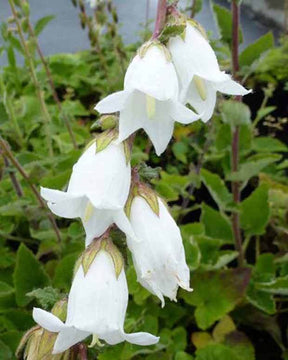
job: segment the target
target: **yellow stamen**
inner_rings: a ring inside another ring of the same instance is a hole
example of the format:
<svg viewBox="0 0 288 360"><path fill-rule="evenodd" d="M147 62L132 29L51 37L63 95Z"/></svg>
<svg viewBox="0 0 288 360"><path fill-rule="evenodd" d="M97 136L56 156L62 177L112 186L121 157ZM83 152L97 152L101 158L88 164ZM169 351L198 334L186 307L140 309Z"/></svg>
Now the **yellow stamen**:
<svg viewBox="0 0 288 360"><path fill-rule="evenodd" d="M84 213L84 217L83 221L86 222L88 222L90 219L93 213L93 211L94 209L92 204L89 200L88 202Z"/></svg>
<svg viewBox="0 0 288 360"><path fill-rule="evenodd" d="M90 345L87 347L91 348L95 346L96 345L100 346L98 347L102 347L105 345L101 343L97 335L95 334L93 334L92 340Z"/></svg>
<svg viewBox="0 0 288 360"><path fill-rule="evenodd" d="M154 117L156 110L156 102L155 98L149 95L146 95L146 108L147 114L149 119L152 119Z"/></svg>
<svg viewBox="0 0 288 360"><path fill-rule="evenodd" d="M203 79L196 75L195 74L193 79L197 90L202 100L205 101L207 98L207 94L205 81Z"/></svg>

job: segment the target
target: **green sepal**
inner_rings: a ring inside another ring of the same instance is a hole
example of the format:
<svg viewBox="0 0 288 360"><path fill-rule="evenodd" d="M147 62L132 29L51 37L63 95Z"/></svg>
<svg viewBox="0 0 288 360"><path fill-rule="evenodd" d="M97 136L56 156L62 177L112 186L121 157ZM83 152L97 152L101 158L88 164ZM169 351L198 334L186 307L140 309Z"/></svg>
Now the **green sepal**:
<svg viewBox="0 0 288 360"><path fill-rule="evenodd" d="M208 38L207 34L205 30L200 23L199 24L196 20L192 19L188 19L187 22L192 26L196 28L202 35L207 41L208 39Z"/></svg>
<svg viewBox="0 0 288 360"><path fill-rule="evenodd" d="M148 204L153 212L158 216L159 216L159 210L160 212L159 205L158 197L156 193L156 192L146 185L142 184L141 183L139 187L138 185L138 195L144 199Z"/></svg>
<svg viewBox="0 0 288 360"><path fill-rule="evenodd" d="M101 119L99 119L92 124L91 129L92 130L99 129L99 128L103 130L103 131L115 128L118 122L118 116L117 116L113 114L107 114L109 115L104 115L99 118Z"/></svg>
<svg viewBox="0 0 288 360"><path fill-rule="evenodd" d="M84 273L84 277L86 275L90 267L96 256L103 247L103 243L102 241L97 239L98 240L94 240L87 248L82 255L81 260L81 264L83 268Z"/></svg>
<svg viewBox="0 0 288 360"><path fill-rule="evenodd" d="M161 50L163 51L166 58L168 62L170 62L172 61L172 57L170 52L167 47L157 40L155 39L156 40L149 41L145 43L139 48L137 52L140 58L144 58L148 50L151 46L156 46Z"/></svg>
<svg viewBox="0 0 288 360"><path fill-rule="evenodd" d="M20 358L23 351L27 343L36 331L40 330L42 328L38 325L33 327L26 332L21 339L19 344L15 353L15 356L18 358Z"/></svg>
<svg viewBox="0 0 288 360"><path fill-rule="evenodd" d="M60 320L64 322L66 320L67 314L68 299L66 298L64 298L56 302L51 311L52 313L53 314L59 318Z"/></svg>
<svg viewBox="0 0 288 360"><path fill-rule="evenodd" d="M118 249L114 244L111 239L108 239L104 242L106 242L105 251L111 256L114 266L117 280L124 266L124 261L121 253Z"/></svg>
<svg viewBox="0 0 288 360"><path fill-rule="evenodd" d="M94 138L88 142L84 149L84 152L91 146L96 142L96 138Z"/></svg>
<svg viewBox="0 0 288 360"><path fill-rule="evenodd" d="M80 268L82 261L82 259L83 253L77 260L74 266L73 273L73 280L76 274L79 269L79 266Z"/></svg>
<svg viewBox="0 0 288 360"><path fill-rule="evenodd" d="M126 165L128 165L130 163L131 159L131 147L129 141L130 140L125 140L123 143L124 152L126 161Z"/></svg>
<svg viewBox="0 0 288 360"><path fill-rule="evenodd" d="M185 23L181 23L179 24L167 24L164 28L159 37L160 42L165 43L167 43L171 37L173 37L180 36L183 40L183 33L185 34L186 25Z"/></svg>
<svg viewBox="0 0 288 360"><path fill-rule="evenodd" d="M158 216L160 211L159 206L159 202L157 193L148 186L144 184L139 182L139 183L134 184L131 188L127 201L125 205L125 212L128 218L130 218L131 212L132 203L135 197L138 196L143 198L147 203L150 207L153 212Z"/></svg>
<svg viewBox="0 0 288 360"><path fill-rule="evenodd" d="M97 255L101 250L106 251L110 255L113 262L116 276L118 278L123 268L124 264L123 258L120 251L118 249L113 243L110 238L98 238L93 241L87 248L84 252L81 257L81 264L84 272L84 276L86 275L91 265L95 259Z"/></svg>
<svg viewBox="0 0 288 360"><path fill-rule="evenodd" d="M100 134L96 136L96 153L98 153L102 151L108 147L111 143L111 142L117 138L117 133L114 128L109 130L107 130Z"/></svg>

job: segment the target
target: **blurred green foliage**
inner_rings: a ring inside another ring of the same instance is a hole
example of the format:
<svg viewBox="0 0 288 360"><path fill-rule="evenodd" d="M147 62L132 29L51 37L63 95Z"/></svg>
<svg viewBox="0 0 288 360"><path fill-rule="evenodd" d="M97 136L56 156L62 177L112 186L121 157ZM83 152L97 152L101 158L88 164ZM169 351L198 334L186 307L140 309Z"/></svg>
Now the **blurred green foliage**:
<svg viewBox="0 0 288 360"><path fill-rule="evenodd" d="M181 228L187 259L192 275L191 286L195 289L191 294L180 290L178 303L167 302L162 310L158 300L138 284L130 256L126 251L122 236L116 241L126 255L126 267L130 296L126 325L126 331L147 331L160 335L160 342L156 346L144 348L126 343L89 350L89 357L104 360L121 359L176 360L250 360L287 359L288 261L287 250L288 210L287 152L285 118L275 92L280 91L288 98L287 37L282 39L279 46L275 47L272 34L268 33L240 53L241 74L249 87L256 91L245 99L248 104L240 104L222 97L212 120L207 125L199 122L186 126L176 126L173 142L165 154L158 159L144 134L137 135L132 156L133 165L143 166L143 161L160 173L151 182L158 193L169 201L174 216ZM9 30L10 23L1 24L3 44L0 49L2 56L7 56L8 65L2 68L0 74L0 122L1 136L9 142L12 151L28 176L29 182L22 177L3 153L0 157L0 358L4 360L14 359L14 353L23 334L34 325L30 311L35 304L50 309L57 300L69 292L74 264L84 247L84 233L80 222L56 218L61 238L60 243L47 217L48 210L40 208L31 189L31 182L39 191L40 185L65 190L73 165L93 135L90 127L98 119L93 107L97 101L112 92L121 89L125 69L139 44L124 47L115 31L108 31L96 39L90 36L93 49L74 54L55 54L47 59L56 90L62 105L62 113L55 104L45 71L37 56L35 44L28 36L28 44L35 63L37 76L52 121L51 125L54 157L47 156L41 110L27 66L27 59L23 66L17 65L15 53L23 54L22 46L16 34ZM231 16L228 10L215 5L214 9L222 38L213 44L225 70L230 68ZM231 214L235 211L239 212L246 264L245 268L237 268ZM232 131L235 126L240 126L240 166L237 172L231 171L231 151ZM231 181L240 181L243 201L238 206L234 203L231 191ZM79 149L74 149L63 119L63 113L68 117ZM53 17L45 17L37 23L35 30L38 35ZM15 178L21 193L15 191Z"/></svg>

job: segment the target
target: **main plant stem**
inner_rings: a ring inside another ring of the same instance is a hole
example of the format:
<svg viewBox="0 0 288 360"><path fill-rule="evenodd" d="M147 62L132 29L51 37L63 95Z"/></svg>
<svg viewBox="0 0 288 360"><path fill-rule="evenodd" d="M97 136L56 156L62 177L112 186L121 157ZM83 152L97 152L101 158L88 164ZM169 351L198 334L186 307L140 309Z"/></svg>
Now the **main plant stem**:
<svg viewBox="0 0 288 360"><path fill-rule="evenodd" d="M152 39L156 39L160 34L165 24L167 9L167 0L158 0L157 14L156 19L154 31L152 37Z"/></svg>
<svg viewBox="0 0 288 360"><path fill-rule="evenodd" d="M0 136L0 146L2 149L4 156L6 156L18 171L20 174L24 179L32 191L41 208L45 209L46 205L37 189L33 183L31 181L28 175L16 158L11 151L9 144ZM59 243L61 243L61 239L60 232L58 228L55 220L52 214L49 212L47 216L50 222L55 233L57 239Z"/></svg>
<svg viewBox="0 0 288 360"><path fill-rule="evenodd" d="M37 77L34 62L29 48L25 39L23 30L14 4L14 0L9 0L10 7L16 24L17 29L23 49L30 71L32 80L36 90L37 96L38 97L43 116L43 120L46 134L46 138L49 154L52 158L53 154L53 150L51 131L50 127L51 119L45 102L44 95Z"/></svg>
<svg viewBox="0 0 288 360"><path fill-rule="evenodd" d="M239 27L240 9L237 0L232 0L232 17L233 21L232 38L232 66L234 79L238 78L236 77L239 70ZM235 243L235 247L239 254L238 257L238 266L243 266L244 262L244 255L242 245L242 239L240 225L239 213L237 211L232 214L232 225ZM233 131L231 154L232 152L231 163L231 168L232 172L237 172L239 167L239 137L240 129L237 125ZM236 205L239 204L241 199L240 184L238 181L232 181L232 187L233 199ZM237 101L241 101L242 97L236 97Z"/></svg>

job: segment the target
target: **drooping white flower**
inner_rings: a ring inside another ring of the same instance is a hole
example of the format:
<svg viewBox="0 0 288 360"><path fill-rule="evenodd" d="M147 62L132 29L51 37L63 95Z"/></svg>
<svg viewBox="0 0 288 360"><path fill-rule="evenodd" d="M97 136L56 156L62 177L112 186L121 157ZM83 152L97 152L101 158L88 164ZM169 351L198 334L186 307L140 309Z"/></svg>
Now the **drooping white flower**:
<svg viewBox="0 0 288 360"><path fill-rule="evenodd" d="M81 218L86 232L86 246L95 238L102 235L110 225L114 223L123 231L131 234L131 227L123 209L127 199L129 192L131 177L131 170L130 163L127 164L124 151L124 145L112 143L103 150L96 152L97 148L97 142L94 142L83 154L74 166L67 190L66 192L45 188L41 188L41 196L47 201L47 205L54 214L66 218Z"/></svg>
<svg viewBox="0 0 288 360"><path fill-rule="evenodd" d="M180 98L183 103L188 103L201 115L201 119L206 122L212 117L216 102L216 95L217 91L230 95L245 95L250 92L238 83L232 80L231 76L221 71L215 54L209 43L199 30L194 26L187 22L184 39L180 36L170 38L168 45L180 82Z"/></svg>
<svg viewBox="0 0 288 360"><path fill-rule="evenodd" d="M127 334L124 331L124 323L128 300L128 291L124 268L122 267L119 274L116 274L112 256L107 251L102 249L97 253L86 274L82 264L78 269L74 278L68 299L67 317L65 324L53 314L38 308L34 308L33 313L33 318L40 326L49 331L59 333L55 342L53 352L55 354L63 352L75 344L83 340L90 335L93 335L93 341L98 339L103 340L112 345L125 341L135 344L142 345L151 345L157 343L159 338L147 333L142 332Z"/></svg>
<svg viewBox="0 0 288 360"><path fill-rule="evenodd" d="M154 201L154 212L146 197L136 196L132 201L129 213L130 221L138 242L127 236L127 243L129 248L132 253L133 261L137 275L137 278L141 285L154 294L158 296L164 307L164 296L176 301L177 290L179 286L190 291L190 273L185 258L185 253L179 228L170 214L162 200L156 196L156 202ZM159 209L155 211L155 206Z"/></svg>
<svg viewBox="0 0 288 360"><path fill-rule="evenodd" d="M139 54L135 56L128 68L125 77L124 86L124 90L110 95L102 100L96 105L95 109L101 113L111 113L120 111L119 126L119 141L122 141L135 131L141 128L145 130L153 144L158 155L160 155L166 148L172 136L175 121L187 124L196 120L200 117L180 103L178 99L179 92L177 75L166 48L159 44L151 43L143 47Z"/></svg>

